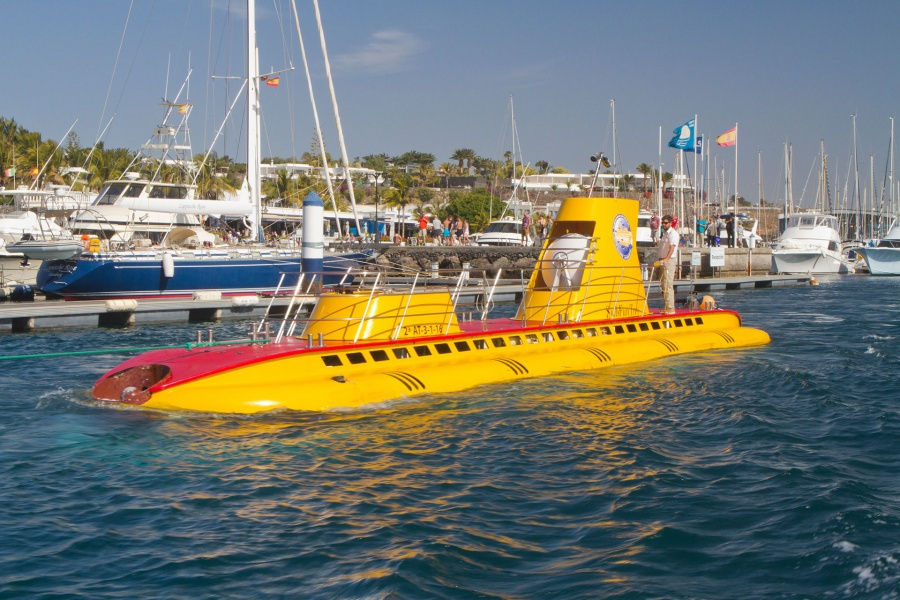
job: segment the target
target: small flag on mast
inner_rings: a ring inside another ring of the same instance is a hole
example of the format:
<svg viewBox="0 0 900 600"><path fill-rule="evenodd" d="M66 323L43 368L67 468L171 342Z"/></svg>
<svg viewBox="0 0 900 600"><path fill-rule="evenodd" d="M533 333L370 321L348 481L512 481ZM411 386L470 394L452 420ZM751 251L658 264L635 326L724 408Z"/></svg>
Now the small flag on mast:
<svg viewBox="0 0 900 600"><path fill-rule="evenodd" d="M734 146L736 143L737 129L737 125L717 137L716 140L717 145L722 146Z"/></svg>
<svg viewBox="0 0 900 600"><path fill-rule="evenodd" d="M265 79L266 83L266 85L272 87L276 87L279 85L280 81L280 77L276 76L276 77L267 78Z"/></svg>

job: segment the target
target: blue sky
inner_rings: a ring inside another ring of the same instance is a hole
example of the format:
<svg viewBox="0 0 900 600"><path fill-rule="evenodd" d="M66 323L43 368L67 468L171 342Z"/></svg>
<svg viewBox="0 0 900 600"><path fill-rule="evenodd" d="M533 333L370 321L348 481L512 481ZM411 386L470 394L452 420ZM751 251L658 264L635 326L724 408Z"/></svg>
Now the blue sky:
<svg viewBox="0 0 900 600"><path fill-rule="evenodd" d="M700 133L713 138L739 122L738 181L740 195L757 200L757 153L762 153L764 196L773 202L783 197L783 144L790 141L794 152L794 196L810 205L816 185L802 192L823 139L829 156L831 190L845 185L853 149L851 114L856 114L860 176L868 183L870 155L874 157L876 188L884 178L891 118L899 116L900 2L885 0L850 3L838 0L729 2L704 0L694 2L575 0L560 2L459 0L321 1L321 10L348 153L352 157L383 152L393 156L412 149L435 154L438 163L447 161L455 148L472 148L481 156L500 159L511 146L507 99L512 93L521 148L526 164L542 160L577 173L590 170L589 155L598 150L613 153L610 100L614 98L619 161L627 171L642 162L657 163L660 126L663 133L663 170L672 171L675 152L664 148L675 127L698 114ZM238 87L208 76L243 73L243 1L213 0L34 0L4 3L4 88L0 98L0 114L56 140L74 123L82 145L91 145L108 119L116 114L105 140L107 146L137 149L160 118L168 68L170 90L179 84L191 63L192 141L196 152L207 147ZM261 69L295 67L278 88L263 89L263 156L300 154L310 147L313 125L308 94L288 0L257 0ZM339 155L311 0L297 0L326 142L331 155ZM218 151L240 158L241 117L230 121ZM733 193L735 149L713 148L717 166L726 166L729 193Z"/></svg>

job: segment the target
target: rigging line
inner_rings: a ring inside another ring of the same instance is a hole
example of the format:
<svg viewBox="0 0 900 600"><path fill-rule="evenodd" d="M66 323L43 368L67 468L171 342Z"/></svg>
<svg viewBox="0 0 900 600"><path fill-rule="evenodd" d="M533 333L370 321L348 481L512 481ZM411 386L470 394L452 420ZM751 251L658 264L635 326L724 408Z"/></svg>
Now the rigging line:
<svg viewBox="0 0 900 600"><path fill-rule="evenodd" d="M820 159L819 159L818 154L813 160L807 179L805 183L799 200L797 203L798 208L802 206L804 197L812 175L814 170L815 170Z"/></svg>
<svg viewBox="0 0 900 600"><path fill-rule="evenodd" d="M138 41L137 47L127 73L115 106L114 114L117 112L125 93L130 77L134 70L134 67L140 54L139 51L142 45L144 39L152 21L152 16L157 2L154 2L149 14L145 21L145 26ZM124 29L123 31L123 43L124 41ZM104 116L106 108L104 104Z"/></svg>
<svg viewBox="0 0 900 600"><path fill-rule="evenodd" d="M337 101L335 88L331 71L324 33L324 28L319 7L318 0L313 0L320 43L323 56L326 77L331 97L333 114L336 126L344 173L347 183L351 207L356 225L357 231L361 230L354 191L354 187L349 168L349 157L346 150L345 141Z"/></svg>
<svg viewBox="0 0 900 600"><path fill-rule="evenodd" d="M185 13L181 35L181 39L179 41L178 49L176 53L176 63L180 61L185 44L185 40L187 33L188 24L192 5L193 5L193 0L189 0L187 9ZM190 53L188 53L188 68L191 69L190 60Z"/></svg>
<svg viewBox="0 0 900 600"><path fill-rule="evenodd" d="M282 51L284 64L290 65L290 70L293 70L293 60L291 54L291 45L285 35L284 10L282 5L273 0L274 4L282 40ZM296 157L296 152L295 111L293 95L293 88L291 84L292 78L286 78L285 83L288 99L287 105L289 114L288 125L290 130L291 150L291 157ZM289 32L291 29L287 26Z"/></svg>
<svg viewBox="0 0 900 600"><path fill-rule="evenodd" d="M291 0L296 29L306 76L312 112L314 118L316 138L318 138L319 146L326 184L329 198L331 202L336 222L339 224L338 208L328 167L326 149L325 151L324 139L316 104L309 67L301 30L298 13L295 0Z"/></svg>
<svg viewBox="0 0 900 600"><path fill-rule="evenodd" d="M133 8L135 0L132 0L127 13L125 25L123 29L117 53L114 62L113 71L110 78L106 95L98 124L97 140L99 141L101 126L106 113L106 109L108 104L112 89L112 87L124 43L125 37Z"/></svg>

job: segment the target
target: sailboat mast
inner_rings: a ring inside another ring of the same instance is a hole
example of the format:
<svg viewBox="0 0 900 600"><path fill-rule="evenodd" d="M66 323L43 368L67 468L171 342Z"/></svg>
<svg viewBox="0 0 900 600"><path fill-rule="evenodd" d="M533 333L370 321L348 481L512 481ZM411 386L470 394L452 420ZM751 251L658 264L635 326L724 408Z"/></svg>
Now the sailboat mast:
<svg viewBox="0 0 900 600"><path fill-rule="evenodd" d="M889 152L890 156L891 173L888 179L891 185L891 210L890 212L891 218L892 220L897 213L897 206L894 202L895 198L894 197L894 117L891 117L891 146Z"/></svg>
<svg viewBox="0 0 900 600"><path fill-rule="evenodd" d="M854 113L852 116L853 132L853 144L854 160L855 182L855 186L857 210L857 224L856 231L858 239L863 239L865 235L863 228L863 216L860 189L859 177L858 154L857 141L856 116Z"/></svg>
<svg viewBox="0 0 900 600"><path fill-rule="evenodd" d="M253 241L259 241L259 230L262 224L261 198L259 188L260 184L259 127L259 63L256 46L256 1L248 0L247 5L247 187L250 191L250 204L253 208L253 220L249 238Z"/></svg>
<svg viewBox="0 0 900 600"><path fill-rule="evenodd" d="M250 236L250 241L260 241L259 232L261 227L260 156L259 125L260 121L259 98L259 76L257 43L255 25L255 0L248 0L247 7L248 39L248 90L247 117L248 125L247 148L247 180L250 197L250 202L253 209L253 218Z"/></svg>
<svg viewBox="0 0 900 600"><path fill-rule="evenodd" d="M611 110L613 145L613 160L614 186L613 198L617 198L618 188L618 173L617 150L616 122L615 117L615 99L610 99Z"/></svg>
<svg viewBox="0 0 900 600"><path fill-rule="evenodd" d="M516 166L517 136L517 132L514 111L514 106L512 94L509 94L509 104L511 119L511 132L512 154L512 167L511 180L518 180ZM516 220L520 220L520 202L518 196L518 182L514 185L512 201L514 202L514 208L513 213Z"/></svg>
<svg viewBox="0 0 900 600"><path fill-rule="evenodd" d="M320 41L321 48L323 55L326 77L329 87L341 154L342 161L348 188L351 206L357 230L360 234L362 230L360 226L359 219L357 214L353 183L350 173L348 157L345 145L341 122L336 97L325 40L318 0L314 0L314 5Z"/></svg>
<svg viewBox="0 0 900 600"><path fill-rule="evenodd" d="M324 141L324 135L321 126L316 104L309 65L302 35L296 3L292 1L292 5L297 33L307 81L312 111L314 119L316 135L318 141L322 164L323 174L326 184L329 198L331 202L337 228L340 230L340 222L337 205L333 188L333 184L328 170L327 157ZM376 236L379 236L378 225L376 221L375 228Z"/></svg>

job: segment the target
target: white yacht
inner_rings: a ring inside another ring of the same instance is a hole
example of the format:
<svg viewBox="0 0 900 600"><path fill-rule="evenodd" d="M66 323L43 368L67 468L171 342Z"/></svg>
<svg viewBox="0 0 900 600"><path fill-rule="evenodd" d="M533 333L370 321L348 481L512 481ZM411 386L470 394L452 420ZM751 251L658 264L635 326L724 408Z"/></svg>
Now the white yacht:
<svg viewBox="0 0 900 600"><path fill-rule="evenodd" d="M0 283L5 285L16 284L33 284L42 259L51 257L66 258L73 256L81 250L81 243L73 238L67 227L69 218L74 211L87 205L90 200L88 195L72 191L68 186L54 185L48 189L36 190L21 185L14 190L0 190Z"/></svg>
<svg viewBox="0 0 900 600"><path fill-rule="evenodd" d="M799 213L784 217L784 229L772 252L772 269L773 273L796 274L844 274L854 272L850 263L843 255L836 217L819 213Z"/></svg>
<svg viewBox="0 0 900 600"><path fill-rule="evenodd" d="M873 246L860 245L853 250L862 257L868 267L869 273L873 275L900 275L900 222L896 218L887 234Z"/></svg>
<svg viewBox="0 0 900 600"><path fill-rule="evenodd" d="M845 274L854 272L853 266L843 252L838 220L835 216L828 214L828 193L827 164L823 141L820 152L821 166L819 177L818 210L803 212L792 212L789 208L784 215L779 215L779 239L772 252L772 272L788 274ZM790 191L790 167L789 153L786 149L787 178L787 197L792 207L792 195Z"/></svg>
<svg viewBox="0 0 900 600"><path fill-rule="evenodd" d="M518 220L512 217L507 217L502 219L491 221L483 232L476 237L476 243L480 246L522 246L527 244L523 241L521 220Z"/></svg>

